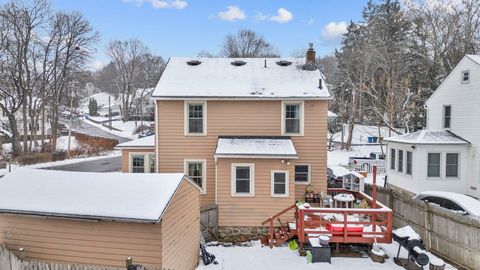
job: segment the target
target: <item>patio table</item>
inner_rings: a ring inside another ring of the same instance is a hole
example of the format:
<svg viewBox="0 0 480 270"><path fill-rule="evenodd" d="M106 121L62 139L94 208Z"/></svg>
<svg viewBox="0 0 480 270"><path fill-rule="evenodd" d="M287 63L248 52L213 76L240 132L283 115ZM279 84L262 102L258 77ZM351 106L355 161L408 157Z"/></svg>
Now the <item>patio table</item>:
<svg viewBox="0 0 480 270"><path fill-rule="evenodd" d="M338 203L339 201L341 206L343 202L344 203L345 203L347 209L348 207L349 209L348 204L351 203L351 208L353 208L353 203L355 199L353 195L348 193L341 193L336 195L332 198L334 198L334 202L335 208L338 208Z"/></svg>

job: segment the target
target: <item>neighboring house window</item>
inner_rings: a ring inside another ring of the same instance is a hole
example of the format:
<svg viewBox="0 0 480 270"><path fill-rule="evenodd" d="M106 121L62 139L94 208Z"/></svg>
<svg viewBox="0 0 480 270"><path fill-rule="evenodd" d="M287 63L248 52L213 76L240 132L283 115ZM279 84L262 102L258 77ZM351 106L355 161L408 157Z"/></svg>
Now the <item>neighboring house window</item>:
<svg viewBox="0 0 480 270"><path fill-rule="evenodd" d="M135 173L155 173L155 155L150 153L131 153L130 156L130 172Z"/></svg>
<svg viewBox="0 0 480 270"><path fill-rule="evenodd" d="M155 154L149 154L149 169L150 173L155 173Z"/></svg>
<svg viewBox="0 0 480 270"><path fill-rule="evenodd" d="M186 111L186 124L185 128L186 130L185 134L196 135L206 135L206 102L195 102L193 103L186 103L185 109Z"/></svg>
<svg viewBox="0 0 480 270"><path fill-rule="evenodd" d="M132 155L132 168L131 172L134 173L145 173L145 155L143 154L136 154Z"/></svg>
<svg viewBox="0 0 480 270"><path fill-rule="evenodd" d="M303 103L298 103L284 102L283 105L282 110L283 134L292 135L303 135Z"/></svg>
<svg viewBox="0 0 480 270"><path fill-rule="evenodd" d="M447 153L446 156L446 177L458 177L458 170L459 164L458 153Z"/></svg>
<svg viewBox="0 0 480 270"><path fill-rule="evenodd" d="M428 177L440 177L440 153L428 153L428 157L427 174Z"/></svg>
<svg viewBox="0 0 480 270"><path fill-rule="evenodd" d="M403 155L403 150L399 150L398 153L398 172L403 172L403 160L404 162Z"/></svg>
<svg viewBox="0 0 480 270"><path fill-rule="evenodd" d="M395 161L396 157L395 159L396 150L392 148L391 150L390 161L390 168L391 170L395 170Z"/></svg>
<svg viewBox="0 0 480 270"><path fill-rule="evenodd" d="M310 183L310 165L295 165L295 182L298 183L306 183L304 184Z"/></svg>
<svg viewBox="0 0 480 270"><path fill-rule="evenodd" d="M249 196L254 195L254 164L232 164L232 195L239 196Z"/></svg>
<svg viewBox="0 0 480 270"><path fill-rule="evenodd" d="M411 151L407 151L406 154L406 174L411 175L412 175L412 153Z"/></svg>
<svg viewBox="0 0 480 270"><path fill-rule="evenodd" d="M272 191L272 197L288 197L289 195L288 182L288 172L286 171L272 171L272 188L271 193Z"/></svg>
<svg viewBox="0 0 480 270"><path fill-rule="evenodd" d="M193 182L194 182L202 189L202 193L205 194L205 184L206 176L205 178L206 161L204 160L186 160L185 163L185 172Z"/></svg>
<svg viewBox="0 0 480 270"><path fill-rule="evenodd" d="M469 83L470 75L469 77L470 73L469 71L462 71L462 83L464 84Z"/></svg>
<svg viewBox="0 0 480 270"><path fill-rule="evenodd" d="M443 123L444 128L450 128L451 126L451 106L449 105L445 105L444 108L443 112L444 114L444 119Z"/></svg>

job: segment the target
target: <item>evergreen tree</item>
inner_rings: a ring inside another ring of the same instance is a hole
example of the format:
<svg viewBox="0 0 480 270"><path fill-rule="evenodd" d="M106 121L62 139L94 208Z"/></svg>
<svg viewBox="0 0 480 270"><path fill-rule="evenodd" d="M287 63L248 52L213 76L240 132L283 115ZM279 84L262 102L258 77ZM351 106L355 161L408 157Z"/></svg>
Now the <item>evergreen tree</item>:
<svg viewBox="0 0 480 270"><path fill-rule="evenodd" d="M89 100L88 108L89 110L89 115L93 116L97 116L98 114L98 108L97 101L93 98Z"/></svg>

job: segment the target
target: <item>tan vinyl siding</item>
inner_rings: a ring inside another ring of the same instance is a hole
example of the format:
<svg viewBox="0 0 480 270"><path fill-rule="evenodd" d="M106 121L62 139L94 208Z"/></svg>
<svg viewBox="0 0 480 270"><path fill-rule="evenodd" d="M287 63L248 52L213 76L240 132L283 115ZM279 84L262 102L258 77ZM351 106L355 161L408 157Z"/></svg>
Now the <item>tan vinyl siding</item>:
<svg viewBox="0 0 480 270"><path fill-rule="evenodd" d="M205 195L201 195L201 202L203 206L215 202L215 165L214 154L218 136L223 135L239 136L243 135L270 136L282 136L281 125L281 101L243 101L227 100L207 101L207 136L184 136L184 101L163 101L157 101L157 113L158 135L159 166L160 172L184 172L184 159L206 159L207 163L206 173L207 177L206 185L207 191ZM305 111L304 132L304 137L292 137L299 156L298 163L310 163L312 172L311 178L316 192L326 191L326 155L327 133L327 109L328 101L305 101L304 106ZM304 186L298 185L296 194L299 199L303 199Z"/></svg>
<svg viewBox="0 0 480 270"><path fill-rule="evenodd" d="M163 234L162 245L163 249L162 251L163 265L164 269L194 269L198 266L199 254L200 230L200 196L199 190L187 181L183 181L162 218L162 236Z"/></svg>
<svg viewBox="0 0 480 270"><path fill-rule="evenodd" d="M45 261L104 265L115 266L124 266L126 257L133 257L135 263L144 265L161 266L162 247L161 224L128 223L122 222L70 220L4 214L0 214L0 233L3 237L2 242L10 249L16 250L21 247L25 248L28 259L35 259Z"/></svg>
<svg viewBox="0 0 480 270"><path fill-rule="evenodd" d="M261 223L272 215L286 208L294 203L295 186L293 180L294 167L292 162L290 165L282 164L280 159L218 159L218 196L219 226L261 226ZM231 188L232 186L232 163L254 163L254 196L244 197L232 196ZM271 197L271 170L285 171L289 171L289 197Z"/></svg>
<svg viewBox="0 0 480 270"><path fill-rule="evenodd" d="M155 153L154 149L150 148L145 148L147 149L138 148L140 149L122 149L122 173L128 173L129 171L130 161L129 156L130 158L130 153L149 153L153 154Z"/></svg>

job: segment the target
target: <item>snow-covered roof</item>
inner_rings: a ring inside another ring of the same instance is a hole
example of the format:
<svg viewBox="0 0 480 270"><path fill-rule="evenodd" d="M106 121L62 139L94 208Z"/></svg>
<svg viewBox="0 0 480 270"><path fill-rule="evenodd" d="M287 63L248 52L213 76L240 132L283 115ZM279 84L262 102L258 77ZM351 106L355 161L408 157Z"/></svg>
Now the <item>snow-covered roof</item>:
<svg viewBox="0 0 480 270"><path fill-rule="evenodd" d="M305 58L290 58L286 59L272 58L195 58L202 63L193 66L186 63L192 58L175 57L170 59L151 97L170 99L195 98L219 98L264 99L298 98L305 99L330 99L331 95L325 83L324 77L319 70L309 71L302 68L305 62ZM291 61L290 65L283 66L276 63L282 60ZM238 66L232 65L232 61L245 61L244 65ZM319 88L319 79L322 79L322 89ZM265 60L267 65L265 69Z"/></svg>
<svg viewBox="0 0 480 270"><path fill-rule="evenodd" d="M145 222L158 222L161 218L171 199L184 178L184 174L176 173L146 174L74 172L21 168L19 168L0 179L0 212L14 213L72 218L110 220Z"/></svg>
<svg viewBox="0 0 480 270"><path fill-rule="evenodd" d="M333 118L338 117L338 115L331 111L328 111L328 117L332 117Z"/></svg>
<svg viewBox="0 0 480 270"><path fill-rule="evenodd" d="M467 54L466 56L473 60L474 61L478 64L480 64L480 55Z"/></svg>
<svg viewBox="0 0 480 270"><path fill-rule="evenodd" d="M345 168L346 167L338 166L328 166L328 169L330 169L332 173L335 177L339 177L350 174L351 171Z"/></svg>
<svg viewBox="0 0 480 270"><path fill-rule="evenodd" d="M293 159L297 158L297 153L290 137L255 137L251 136L239 137L221 136L218 140L215 155L218 157L253 157L251 156L269 158L288 158Z"/></svg>
<svg viewBox="0 0 480 270"><path fill-rule="evenodd" d="M438 197L447 199L452 201L456 203L471 215L477 217L475 218L480 218L480 201L466 195L458 193L453 192L439 191L425 191L416 196L416 197L420 198L424 198L430 196Z"/></svg>
<svg viewBox="0 0 480 270"><path fill-rule="evenodd" d="M133 140L122 143L117 145L116 148L122 149L129 148L154 148L155 142L155 137L156 136L153 135L149 136Z"/></svg>
<svg viewBox="0 0 480 270"><path fill-rule="evenodd" d="M384 140L388 142L393 142L415 144L433 144L431 145L438 144L469 144L469 142L465 140L451 132L446 130L423 130L414 132L388 138Z"/></svg>

